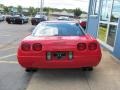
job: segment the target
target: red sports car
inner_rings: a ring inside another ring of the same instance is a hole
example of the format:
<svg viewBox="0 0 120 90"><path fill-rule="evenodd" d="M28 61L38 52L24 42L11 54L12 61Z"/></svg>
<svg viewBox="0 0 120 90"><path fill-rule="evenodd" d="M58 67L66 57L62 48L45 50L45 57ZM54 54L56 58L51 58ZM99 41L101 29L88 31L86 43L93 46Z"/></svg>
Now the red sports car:
<svg viewBox="0 0 120 90"><path fill-rule="evenodd" d="M47 69L66 68L83 68L88 70L92 70L94 66L98 65L101 59L101 51L100 46L96 39L89 35L84 32L84 31L79 24L79 21L78 23L71 21L45 21L37 25L32 34L23 39L20 44L18 50L17 56L19 64L25 68L27 70L25 71L30 71L34 69Z"/></svg>

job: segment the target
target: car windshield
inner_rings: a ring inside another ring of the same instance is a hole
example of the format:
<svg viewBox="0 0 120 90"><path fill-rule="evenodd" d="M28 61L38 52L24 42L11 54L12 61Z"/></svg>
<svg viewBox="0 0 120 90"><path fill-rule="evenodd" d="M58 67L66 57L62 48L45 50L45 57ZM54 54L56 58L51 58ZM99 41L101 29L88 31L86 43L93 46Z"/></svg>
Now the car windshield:
<svg viewBox="0 0 120 90"><path fill-rule="evenodd" d="M44 16L37 14L39 15L35 15L35 18L42 18Z"/></svg>
<svg viewBox="0 0 120 90"><path fill-rule="evenodd" d="M79 36L84 35L84 33L82 29L79 25L80 24L72 23L42 23L38 25L34 30L32 34L34 36Z"/></svg>

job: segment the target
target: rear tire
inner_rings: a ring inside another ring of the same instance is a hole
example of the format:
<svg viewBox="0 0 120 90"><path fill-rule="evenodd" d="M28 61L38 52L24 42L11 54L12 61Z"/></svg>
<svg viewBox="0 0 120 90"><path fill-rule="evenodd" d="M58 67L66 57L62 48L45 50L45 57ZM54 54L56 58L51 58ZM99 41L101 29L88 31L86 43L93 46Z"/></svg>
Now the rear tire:
<svg viewBox="0 0 120 90"><path fill-rule="evenodd" d="M38 70L36 69L26 68L25 71L28 72L36 72Z"/></svg>
<svg viewBox="0 0 120 90"><path fill-rule="evenodd" d="M11 24L11 22L8 22L8 24Z"/></svg>
<svg viewBox="0 0 120 90"><path fill-rule="evenodd" d="M32 23L30 24L34 25L36 24Z"/></svg>
<svg viewBox="0 0 120 90"><path fill-rule="evenodd" d="M25 22L28 23L28 21Z"/></svg>
<svg viewBox="0 0 120 90"><path fill-rule="evenodd" d="M21 24L24 24L24 20L21 20Z"/></svg>
<svg viewBox="0 0 120 90"><path fill-rule="evenodd" d="M93 67L83 67L82 70L85 71L93 71Z"/></svg>

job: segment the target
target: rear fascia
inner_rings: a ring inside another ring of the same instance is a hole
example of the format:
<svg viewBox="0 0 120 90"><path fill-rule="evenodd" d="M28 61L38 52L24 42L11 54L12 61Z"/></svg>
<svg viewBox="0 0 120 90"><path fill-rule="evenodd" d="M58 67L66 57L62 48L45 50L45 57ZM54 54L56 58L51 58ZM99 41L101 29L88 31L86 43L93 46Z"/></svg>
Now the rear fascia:
<svg viewBox="0 0 120 90"><path fill-rule="evenodd" d="M21 43L18 49L17 57L20 64L21 65L26 68L78 68L83 67L94 66L98 65L101 59L102 54L101 53L100 45L99 44L94 38L89 35L84 36L89 39L82 41L78 41L80 44L80 42L88 44L87 45L87 46L92 42L97 43L97 49L92 51L88 49L88 48L82 51L77 50L77 43L73 45L65 46L57 46L57 48L51 48L50 45L43 46L45 45L43 44L42 43L43 47L42 45L42 50L38 52L39 51L33 51L31 46L31 50L29 52L23 51L21 49ZM73 59L69 61L68 59L64 60L55 60L47 61L46 58L46 52L48 51L72 51L74 56L73 55ZM31 40L24 40L23 39L22 44L23 42L28 43L32 46L35 42L36 43L40 42L41 44L41 41Z"/></svg>

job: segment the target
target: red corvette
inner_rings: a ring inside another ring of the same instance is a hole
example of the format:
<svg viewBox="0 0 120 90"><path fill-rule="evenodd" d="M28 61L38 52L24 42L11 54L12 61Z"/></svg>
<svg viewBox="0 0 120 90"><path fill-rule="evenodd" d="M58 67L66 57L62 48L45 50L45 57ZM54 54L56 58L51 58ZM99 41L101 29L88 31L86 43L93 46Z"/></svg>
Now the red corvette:
<svg viewBox="0 0 120 90"><path fill-rule="evenodd" d="M44 69L69 68L83 68L88 70L92 70L94 66L98 65L101 59L101 51L100 46L96 39L89 35L84 32L84 31L79 24L79 23L68 21L46 21L41 23L34 29L33 33L22 40L19 46L17 56L19 64L25 68L27 72L28 71L32 71L31 70L40 68L41 70L42 68Z"/></svg>

